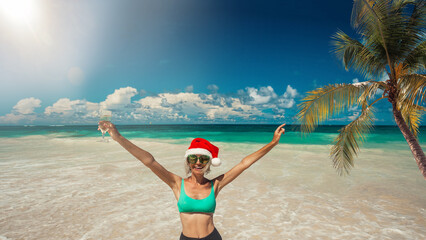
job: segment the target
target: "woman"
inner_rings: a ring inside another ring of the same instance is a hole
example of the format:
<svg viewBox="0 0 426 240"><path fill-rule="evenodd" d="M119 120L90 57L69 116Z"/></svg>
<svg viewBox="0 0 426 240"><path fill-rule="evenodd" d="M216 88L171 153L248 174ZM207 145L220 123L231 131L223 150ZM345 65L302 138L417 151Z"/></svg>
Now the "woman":
<svg viewBox="0 0 426 240"><path fill-rule="evenodd" d="M285 124L280 125L275 131L272 141L257 151L247 156L239 163L227 172L219 176L212 180L208 180L204 175L209 171L211 165L219 165L218 153L219 149L205 139L197 138L192 141L190 146L185 155L185 166L190 177L182 178L175 174L170 172L157 162L150 153L138 147L122 136L111 122L101 121L99 127L107 130L112 139L116 141L130 153L150 169L171 188L176 198L180 215L182 226L181 240L199 239L210 240L215 240L222 239L215 227L213 221L213 215L216 205L216 198L220 191L254 163L260 159L279 143L281 135L285 132L284 128Z"/></svg>

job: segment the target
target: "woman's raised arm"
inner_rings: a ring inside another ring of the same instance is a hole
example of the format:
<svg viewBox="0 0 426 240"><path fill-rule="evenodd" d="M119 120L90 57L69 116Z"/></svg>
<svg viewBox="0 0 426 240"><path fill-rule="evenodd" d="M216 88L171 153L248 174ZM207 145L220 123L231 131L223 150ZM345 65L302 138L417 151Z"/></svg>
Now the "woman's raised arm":
<svg viewBox="0 0 426 240"><path fill-rule="evenodd" d="M130 153L139 160L146 166L152 170L156 175L174 190L179 188L178 184L181 180L181 178L175 174L171 173L155 160L153 156L148 152L140 148L128 140L119 133L114 124L110 122L106 121L99 122L99 127L105 129L110 134L111 138L117 142Z"/></svg>
<svg viewBox="0 0 426 240"><path fill-rule="evenodd" d="M281 124L275 131L272 141L257 151L249 155L242 159L240 163L239 163L227 172L224 174L216 178L215 180L218 181L218 187L217 194L225 186L231 182L241 174L245 170L265 155L274 147L278 144L281 136L285 132L284 128L285 124Z"/></svg>

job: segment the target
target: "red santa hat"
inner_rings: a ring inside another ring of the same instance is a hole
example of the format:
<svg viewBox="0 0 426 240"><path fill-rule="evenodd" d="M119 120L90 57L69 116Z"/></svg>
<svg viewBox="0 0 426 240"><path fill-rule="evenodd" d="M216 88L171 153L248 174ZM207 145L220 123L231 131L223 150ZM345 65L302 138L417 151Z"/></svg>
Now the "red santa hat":
<svg viewBox="0 0 426 240"><path fill-rule="evenodd" d="M188 149L185 154L185 160L189 155L196 154L200 154L209 156L211 159L211 164L214 166L218 166L222 163L218 157L219 148L212 144L208 141L204 139L200 138L195 138L191 143Z"/></svg>

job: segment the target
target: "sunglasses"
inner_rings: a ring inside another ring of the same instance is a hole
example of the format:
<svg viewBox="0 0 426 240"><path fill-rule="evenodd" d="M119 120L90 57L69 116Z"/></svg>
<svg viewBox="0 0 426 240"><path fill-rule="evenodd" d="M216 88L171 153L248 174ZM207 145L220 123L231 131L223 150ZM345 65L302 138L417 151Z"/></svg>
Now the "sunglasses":
<svg viewBox="0 0 426 240"><path fill-rule="evenodd" d="M199 160L201 164L206 164L210 161L210 157L206 155L199 155L201 156L193 155L188 155L187 160L188 163L192 164L196 164L198 160Z"/></svg>

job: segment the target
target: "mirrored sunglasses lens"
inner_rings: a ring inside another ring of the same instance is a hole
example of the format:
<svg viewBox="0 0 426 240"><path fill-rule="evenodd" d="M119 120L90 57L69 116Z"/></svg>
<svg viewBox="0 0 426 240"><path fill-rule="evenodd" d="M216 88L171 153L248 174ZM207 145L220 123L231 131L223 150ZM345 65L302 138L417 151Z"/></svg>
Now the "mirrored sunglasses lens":
<svg viewBox="0 0 426 240"><path fill-rule="evenodd" d="M192 164L196 163L198 159L199 158L195 155L190 155L187 157L187 161Z"/></svg>
<svg viewBox="0 0 426 240"><path fill-rule="evenodd" d="M205 155L203 155L199 157L201 163L204 164L208 163L210 161L210 157Z"/></svg>

